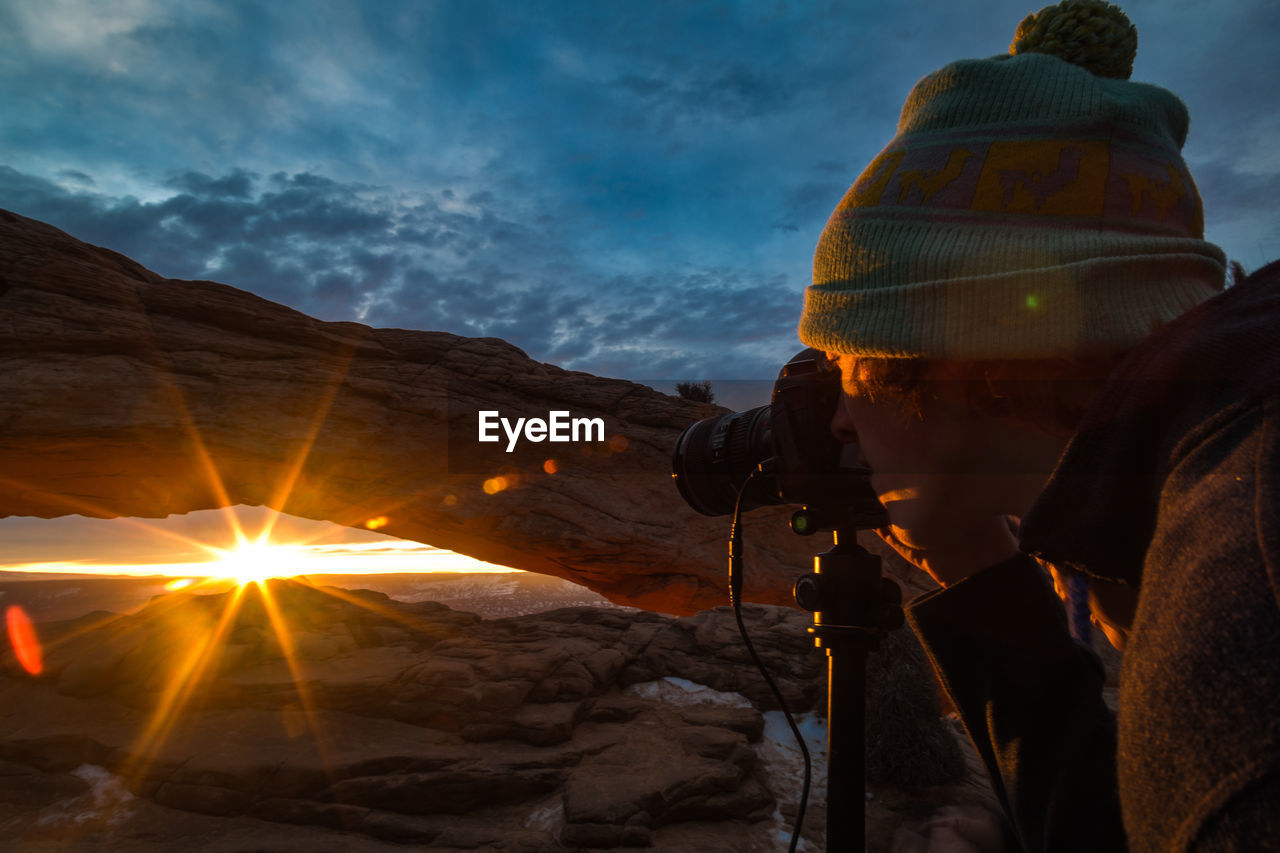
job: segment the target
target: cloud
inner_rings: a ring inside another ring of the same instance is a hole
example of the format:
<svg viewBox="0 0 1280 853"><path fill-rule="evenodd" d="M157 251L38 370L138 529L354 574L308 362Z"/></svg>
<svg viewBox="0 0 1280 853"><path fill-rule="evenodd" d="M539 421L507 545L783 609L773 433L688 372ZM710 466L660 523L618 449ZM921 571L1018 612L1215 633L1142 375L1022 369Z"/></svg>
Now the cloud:
<svg viewBox="0 0 1280 853"><path fill-rule="evenodd" d="M892 135L903 100L915 79L952 59L1001 53L1026 8L1011 0L998 0L980 9L934 0L911 4L786 4L763 0L729 4L423 3L332 0L316 4L57 0L61 5L0 5L0 164L4 205L128 254L167 276L224 280L320 317L506 337L536 357L591 371L637 376L712 376L726 363L744 375L769 374L795 344L794 328L818 233L845 190ZM1143 33L1138 76L1164 84L1188 100L1194 122L1186 155L1205 197L1209 236L1252 268L1276 250L1274 92L1255 83L1275 50L1275 29L1257 28L1268 0L1238 0L1213 7L1132 0L1125 5Z"/></svg>
<svg viewBox="0 0 1280 853"><path fill-rule="evenodd" d="M215 179L201 173L188 170L171 175L163 181L164 186L198 196L224 198L248 198L256 175L238 169L223 177Z"/></svg>
<svg viewBox="0 0 1280 853"><path fill-rule="evenodd" d="M37 50L57 55L81 56L103 50L113 38L155 23L164 10L162 5L152 0L41 0L40 3L18 3L11 7L18 28L29 45Z"/></svg>
<svg viewBox="0 0 1280 853"><path fill-rule="evenodd" d="M794 326L799 310L799 283L753 270L720 266L620 273L575 252L553 232L506 216L499 196L472 192L462 200L452 190L408 201L388 188L342 182L314 173L275 173L263 178L239 167L219 176L189 170L169 175L163 182L174 194L151 203L70 187L0 166L0 194L20 213L51 222L87 242L110 246L168 277L221 280L326 320L360 320L378 326L443 330L469 336L495 336L509 341L538 359L601 374L641 378L716 374L736 379L770 375L795 346Z"/></svg>
<svg viewBox="0 0 1280 853"><path fill-rule="evenodd" d="M86 186L94 186L96 183L93 178L86 174L77 170L71 169L64 169L58 172L58 177L66 181Z"/></svg>

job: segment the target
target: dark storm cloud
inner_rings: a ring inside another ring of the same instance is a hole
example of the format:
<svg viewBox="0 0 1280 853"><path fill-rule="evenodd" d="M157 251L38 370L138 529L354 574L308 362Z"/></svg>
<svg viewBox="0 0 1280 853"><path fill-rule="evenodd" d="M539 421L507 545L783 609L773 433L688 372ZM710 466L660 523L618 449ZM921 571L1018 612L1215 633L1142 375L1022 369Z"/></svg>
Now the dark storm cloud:
<svg viewBox="0 0 1280 853"><path fill-rule="evenodd" d="M154 203L90 193L0 166L0 194L17 212L50 222L91 243L109 245L168 277L224 281L324 319L359 320L380 326L445 330L464 335L502 337L539 359L570 367L637 377L692 375L719 360L718 354L749 342L756 351L724 368L737 376L769 375L794 336L798 283L746 270L716 268L676 273L616 274L581 261L537 227L503 217L497 198L489 193L469 193L461 208L454 192L404 207L386 189L336 181L313 173L275 173L263 179L239 168L220 176L188 171L170 176L165 183L177 193Z"/></svg>
<svg viewBox="0 0 1280 853"><path fill-rule="evenodd" d="M720 375L743 378L774 373L781 353L794 348L794 327L799 308L795 284L738 270L708 270L685 275L599 276L579 268L567 276L564 269L529 269L519 276L471 267L450 278L419 268L407 271L399 288L370 312L370 323L415 328L448 328L466 335L499 337L515 343L535 358L599 373L635 377L682 377L716 368ZM474 282L498 280L497 286L477 288ZM735 360L724 359L724 352L740 352Z"/></svg>
<svg viewBox="0 0 1280 853"><path fill-rule="evenodd" d="M72 169L64 169L58 172L58 177L71 182L87 186L93 186L95 182L92 177L82 172Z"/></svg>
<svg viewBox="0 0 1280 853"><path fill-rule="evenodd" d="M185 171L171 175L163 181L164 186L197 196L219 198L233 198L244 199L249 197L255 176L243 170L236 169L231 174L218 178L212 178L199 172Z"/></svg>
<svg viewBox="0 0 1280 853"><path fill-rule="evenodd" d="M168 277L192 279L220 278L328 319L351 319L359 310L364 293L377 289L386 277L385 262L375 262L374 248L394 243L393 218L385 199L360 199L358 187L343 186L316 175L271 175L264 190L255 190L253 177L240 169L218 178L190 171L171 178L168 185L184 191L161 201L149 202L69 190L53 183L0 166L0 196L17 212L50 222L88 242L109 246L134 258ZM331 285L320 289L319 276L339 272L352 280L344 300Z"/></svg>

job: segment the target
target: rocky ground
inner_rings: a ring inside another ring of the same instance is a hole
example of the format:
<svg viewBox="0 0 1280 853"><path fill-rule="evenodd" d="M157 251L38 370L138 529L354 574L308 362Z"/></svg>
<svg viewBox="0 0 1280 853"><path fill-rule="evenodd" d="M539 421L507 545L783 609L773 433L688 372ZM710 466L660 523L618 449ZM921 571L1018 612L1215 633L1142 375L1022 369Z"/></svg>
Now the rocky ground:
<svg viewBox="0 0 1280 853"><path fill-rule="evenodd" d="M44 658L40 675L26 674L11 654L0 665L0 830L11 850L375 851L408 849L535 851L645 847L662 850L783 850L798 791L798 767L775 703L742 647L729 610L678 618L615 608L579 607L489 620L433 602L400 603L382 594L272 581L267 593L167 594L131 615L92 613L73 620L37 624ZM932 703L932 686L911 636L901 631L872 662L869 849L885 849L896 825L928 814L936 804L989 798ZM824 661L805 633L806 613L750 604L746 616L758 650L818 742ZM805 824L809 850L822 850L825 792L819 784Z"/></svg>

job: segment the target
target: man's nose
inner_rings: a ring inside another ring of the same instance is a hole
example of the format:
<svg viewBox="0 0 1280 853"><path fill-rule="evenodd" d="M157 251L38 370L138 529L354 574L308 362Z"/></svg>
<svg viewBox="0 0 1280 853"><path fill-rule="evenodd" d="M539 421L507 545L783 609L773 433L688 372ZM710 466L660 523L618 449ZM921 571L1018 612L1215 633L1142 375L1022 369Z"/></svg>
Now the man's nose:
<svg viewBox="0 0 1280 853"><path fill-rule="evenodd" d="M846 444L857 443L857 435L853 420L846 405L846 396L842 394L838 403L830 425L830 430L833 436L839 441Z"/></svg>

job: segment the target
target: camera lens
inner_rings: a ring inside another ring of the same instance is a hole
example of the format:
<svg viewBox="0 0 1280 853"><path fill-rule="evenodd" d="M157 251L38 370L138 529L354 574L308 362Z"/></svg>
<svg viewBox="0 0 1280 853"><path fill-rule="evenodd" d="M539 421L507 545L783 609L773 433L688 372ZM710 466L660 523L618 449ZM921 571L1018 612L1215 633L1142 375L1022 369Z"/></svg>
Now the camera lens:
<svg viewBox="0 0 1280 853"><path fill-rule="evenodd" d="M673 456L673 475L681 495L692 508L705 515L716 516L732 513L740 488L758 464L774 455L771 422L771 407L767 405L741 412L731 413L699 421L686 428L678 439ZM743 498L743 510L781 502L773 479L757 477Z"/></svg>

